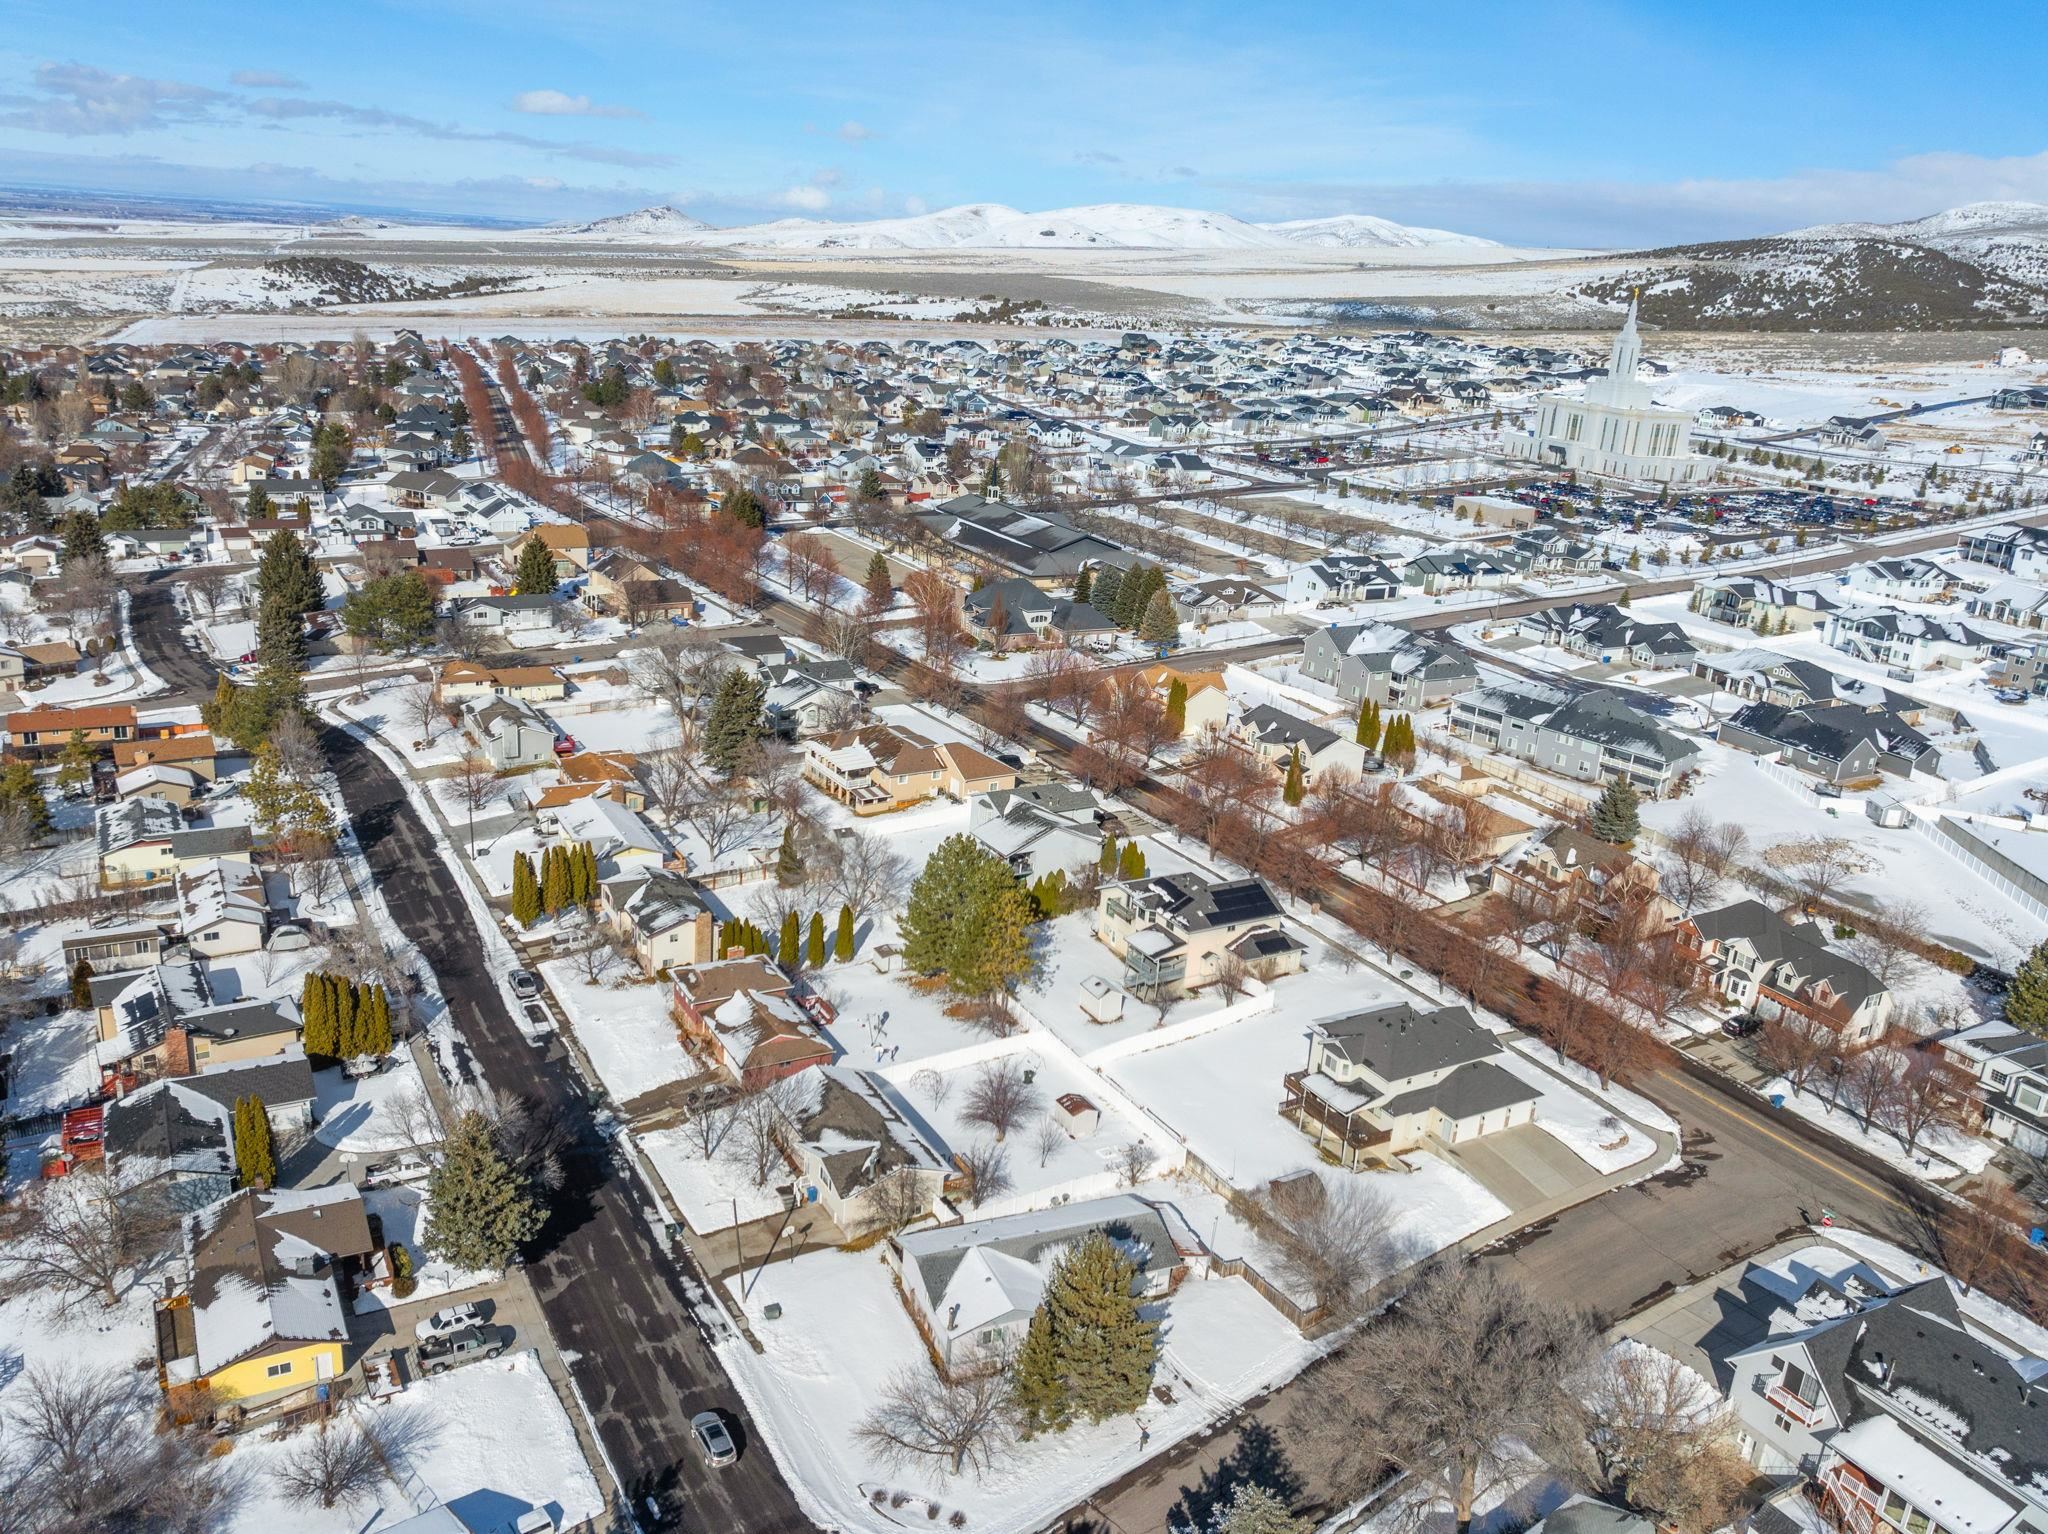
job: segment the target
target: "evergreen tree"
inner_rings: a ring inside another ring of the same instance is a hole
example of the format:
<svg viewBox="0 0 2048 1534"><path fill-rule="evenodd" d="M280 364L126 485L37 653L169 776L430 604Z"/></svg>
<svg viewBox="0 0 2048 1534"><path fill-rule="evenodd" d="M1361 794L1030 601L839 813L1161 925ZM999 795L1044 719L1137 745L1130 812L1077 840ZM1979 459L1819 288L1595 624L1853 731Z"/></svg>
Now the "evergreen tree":
<svg viewBox="0 0 2048 1534"><path fill-rule="evenodd" d="M1282 792L1283 801L1290 807L1301 805L1305 792L1301 755L1298 745L1291 752Z"/></svg>
<svg viewBox="0 0 2048 1534"><path fill-rule="evenodd" d="M777 856L776 875L779 884L785 887L795 886L802 879L803 865L794 844L792 825L785 823Z"/></svg>
<svg viewBox="0 0 2048 1534"><path fill-rule="evenodd" d="M0 769L0 810L21 815L32 838L38 841L50 833L52 823L45 796L32 766L25 760L17 760Z"/></svg>
<svg viewBox="0 0 2048 1534"><path fill-rule="evenodd" d="M1148 601L1138 628L1139 638L1148 644L1167 646L1177 641L1179 630L1179 616L1169 593L1164 587L1162 574L1162 584L1154 590Z"/></svg>
<svg viewBox="0 0 2048 1534"><path fill-rule="evenodd" d="M1589 815L1589 829L1595 837L1618 846L1630 844L1640 832L1639 795L1631 783L1623 776L1610 780Z"/></svg>
<svg viewBox="0 0 2048 1534"><path fill-rule="evenodd" d="M867 604L872 611L879 613L887 610L894 601L894 590L887 561L882 552L878 550L872 554L865 573L864 586Z"/></svg>
<svg viewBox="0 0 2048 1534"><path fill-rule="evenodd" d="M1164 724L1176 737L1185 733L1188 692L1186 681L1176 675L1169 684L1164 709Z"/></svg>
<svg viewBox="0 0 2048 1534"><path fill-rule="evenodd" d="M720 502L720 511L745 527L758 529L765 528L767 517L765 502L749 487L740 485L727 492Z"/></svg>
<svg viewBox="0 0 2048 1534"><path fill-rule="evenodd" d="M345 1059L354 1057L363 1053L362 1025L362 987L337 977L334 983L337 1003L338 1054Z"/></svg>
<svg viewBox="0 0 2048 1534"><path fill-rule="evenodd" d="M89 1009L93 1006L90 983L95 974L89 959L81 957L71 970L69 980L70 1004L75 1009Z"/></svg>
<svg viewBox="0 0 2048 1534"><path fill-rule="evenodd" d="M946 973L953 990L972 995L992 995L1024 972L1030 963L1026 930L1031 922L1031 903L1003 859L985 849L970 836L961 833L943 841L915 880L901 925L905 965L918 974Z"/></svg>
<svg viewBox="0 0 2048 1534"><path fill-rule="evenodd" d="M237 1099L233 1106L233 1140L237 1173L242 1187L269 1188L276 1180L275 1151L271 1127L263 1099L254 1095Z"/></svg>
<svg viewBox="0 0 2048 1534"><path fill-rule="evenodd" d="M350 463L352 444L347 428L338 423L328 423L316 429L313 438L313 448L309 463L309 475L321 484L323 490L332 493Z"/></svg>
<svg viewBox="0 0 2048 1534"><path fill-rule="evenodd" d="M1104 833L1099 860L1099 870L1106 875L1115 875L1118 869L1118 843L1114 833Z"/></svg>
<svg viewBox="0 0 2048 1534"><path fill-rule="evenodd" d="M811 917L808 930L805 957L807 967L815 971L824 968L827 955L823 912L814 912Z"/></svg>
<svg viewBox="0 0 2048 1534"><path fill-rule="evenodd" d="M337 1058L339 1054L338 1030L334 1011L330 978L323 973L309 973L302 986L300 1002L304 1052L317 1061Z"/></svg>
<svg viewBox="0 0 2048 1534"><path fill-rule="evenodd" d="M1128 881L1145 877L1148 871L1147 861L1142 850L1134 840L1123 844L1118 863L1118 878Z"/></svg>
<svg viewBox="0 0 2048 1534"><path fill-rule="evenodd" d="M1262 1485L1247 1481L1238 1485L1228 1501L1216 1505L1210 1513L1209 1534L1307 1534L1313 1526L1312 1521L1291 1514L1285 1501Z"/></svg>
<svg viewBox="0 0 2048 1534"><path fill-rule="evenodd" d="M61 541L63 562L68 565L75 561L87 563L104 560L106 556L105 542L98 518L90 511L78 510L67 515L62 525Z"/></svg>
<svg viewBox="0 0 2048 1534"><path fill-rule="evenodd" d="M1072 590L1071 599L1077 605L1091 602L1092 579L1091 568L1084 566L1077 576Z"/></svg>
<svg viewBox="0 0 2048 1534"><path fill-rule="evenodd" d="M563 855L564 849L558 845L550 847L544 852L541 873L542 908L551 917L562 911L570 902L566 864Z"/></svg>
<svg viewBox="0 0 2048 1534"><path fill-rule="evenodd" d="M530 857L522 851L515 854L513 867L512 910L515 919L523 926L530 928L539 920L541 913L541 898L539 886Z"/></svg>
<svg viewBox="0 0 2048 1534"><path fill-rule="evenodd" d="M1357 743L1368 752L1376 751L1379 743L1379 727L1374 704L1368 699L1359 710L1355 738Z"/></svg>
<svg viewBox="0 0 2048 1534"><path fill-rule="evenodd" d="M266 598L260 607L256 626L257 652L262 666L303 670L306 661L307 647L303 615L278 598Z"/></svg>
<svg viewBox="0 0 2048 1534"><path fill-rule="evenodd" d="M736 668L725 672L706 720L703 736L703 754L712 767L729 776L743 768L749 759L763 731L762 711L766 688L761 679Z"/></svg>
<svg viewBox="0 0 2048 1534"><path fill-rule="evenodd" d="M841 962L851 961L855 955L855 923L853 914L849 905L842 905L838 918L834 946L834 957Z"/></svg>
<svg viewBox="0 0 2048 1534"><path fill-rule="evenodd" d="M553 552L536 531L522 544L515 571L515 593L520 595L535 594L552 594L557 588L557 569Z"/></svg>
<svg viewBox="0 0 2048 1534"><path fill-rule="evenodd" d="M2048 940L2044 940L2033 948L2016 970L2004 997L2004 1013L2006 1021L2016 1027L2038 1034L2048 1035Z"/></svg>
<svg viewBox="0 0 2048 1534"><path fill-rule="evenodd" d="M1096 1422L1135 1411L1146 1400L1158 1352L1156 1324L1144 1320L1133 1292L1135 1265L1098 1232L1060 1256L1046 1284L1042 1301L1033 1316L1013 1369L1013 1396L1025 1435L1063 1431L1076 1420Z"/></svg>
<svg viewBox="0 0 2048 1534"><path fill-rule="evenodd" d="M245 794L255 814L256 826L271 842L286 847L333 835L333 812L316 786L288 774L274 745L265 740L253 753L251 771Z"/></svg>
<svg viewBox="0 0 2048 1534"><path fill-rule="evenodd" d="M793 970L800 964L801 925L800 916L793 910L785 912L778 942L776 957L781 964Z"/></svg>
<svg viewBox="0 0 2048 1534"><path fill-rule="evenodd" d="M579 904L590 905L598 899L600 881L598 862L592 845L587 841L579 844L578 855L581 871Z"/></svg>
<svg viewBox="0 0 2048 1534"><path fill-rule="evenodd" d="M90 786L95 758L95 753L82 730L74 729L68 737L60 757L57 778L59 786L68 792L74 792Z"/></svg>
<svg viewBox="0 0 2048 1534"><path fill-rule="evenodd" d="M429 1220L422 1242L429 1252L464 1270L485 1271L501 1268L519 1246L537 1234L544 1220L544 1211L533 1198L525 1176L506 1159L497 1142L491 1122L481 1112L469 1111L461 1115L444 1145L441 1160L429 1182Z"/></svg>
<svg viewBox="0 0 2048 1534"><path fill-rule="evenodd" d="M254 580L259 607L275 600L290 611L302 614L323 606L324 590L310 553L289 528L272 533L264 542Z"/></svg>
<svg viewBox="0 0 2048 1534"><path fill-rule="evenodd" d="M1090 604L1113 624L1116 620L1116 616L1124 575L1116 566L1104 565L1094 575L1091 587Z"/></svg>
<svg viewBox="0 0 2048 1534"><path fill-rule="evenodd" d="M358 1054L383 1055L391 1052L393 1041L388 995L382 986L371 984L364 988L364 1003L360 1010Z"/></svg>

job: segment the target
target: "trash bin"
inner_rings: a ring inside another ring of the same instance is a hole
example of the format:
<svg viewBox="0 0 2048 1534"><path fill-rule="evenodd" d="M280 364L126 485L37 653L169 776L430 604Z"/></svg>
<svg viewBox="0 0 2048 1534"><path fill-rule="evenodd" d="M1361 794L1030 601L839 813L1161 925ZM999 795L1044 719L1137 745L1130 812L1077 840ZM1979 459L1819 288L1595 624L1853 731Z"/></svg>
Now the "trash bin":
<svg viewBox="0 0 2048 1534"><path fill-rule="evenodd" d="M1785 1105L1786 1099L1785 1094L1781 1093L1773 1093L1770 1098L1771 1106L1775 1109L1783 1109Z"/></svg>

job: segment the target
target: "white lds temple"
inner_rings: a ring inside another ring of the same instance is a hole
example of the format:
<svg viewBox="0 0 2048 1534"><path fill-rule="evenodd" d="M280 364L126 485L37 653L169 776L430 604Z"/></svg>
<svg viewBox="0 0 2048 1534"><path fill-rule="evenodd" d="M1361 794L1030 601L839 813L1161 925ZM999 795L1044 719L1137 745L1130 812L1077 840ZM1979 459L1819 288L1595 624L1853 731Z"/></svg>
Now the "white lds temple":
<svg viewBox="0 0 2048 1534"><path fill-rule="evenodd" d="M1641 349L1637 325L1637 303L1633 297L1624 323L1613 343L1606 377L1589 380L1581 396L1549 394L1539 397L1534 434L1511 439L1509 452L1545 467L1619 479L1681 484L1705 477L1708 464L1690 451L1691 418L1686 412L1653 406L1650 387L1637 378Z"/></svg>

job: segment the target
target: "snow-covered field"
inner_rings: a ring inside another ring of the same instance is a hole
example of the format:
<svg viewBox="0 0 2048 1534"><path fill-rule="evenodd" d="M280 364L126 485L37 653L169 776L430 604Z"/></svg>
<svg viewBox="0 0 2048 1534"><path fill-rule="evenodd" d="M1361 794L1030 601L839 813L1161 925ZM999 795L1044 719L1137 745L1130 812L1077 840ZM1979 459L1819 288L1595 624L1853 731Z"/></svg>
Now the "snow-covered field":
<svg viewBox="0 0 2048 1534"><path fill-rule="evenodd" d="M670 993L664 985L636 980L617 985L588 982L576 960L551 960L541 966L551 992L567 1014L571 1029L613 1100L623 1103L696 1074L698 1069L680 1043L669 1010Z"/></svg>

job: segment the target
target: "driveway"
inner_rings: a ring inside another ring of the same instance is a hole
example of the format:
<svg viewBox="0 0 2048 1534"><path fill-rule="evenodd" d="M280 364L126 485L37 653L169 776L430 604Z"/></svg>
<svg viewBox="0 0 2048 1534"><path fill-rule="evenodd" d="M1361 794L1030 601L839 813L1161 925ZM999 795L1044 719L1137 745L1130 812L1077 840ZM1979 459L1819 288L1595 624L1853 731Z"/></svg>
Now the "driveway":
<svg viewBox="0 0 2048 1534"><path fill-rule="evenodd" d="M1600 1179L1601 1174L1548 1132L1530 1123L1454 1146L1435 1141L1435 1152L1476 1179L1515 1214Z"/></svg>

